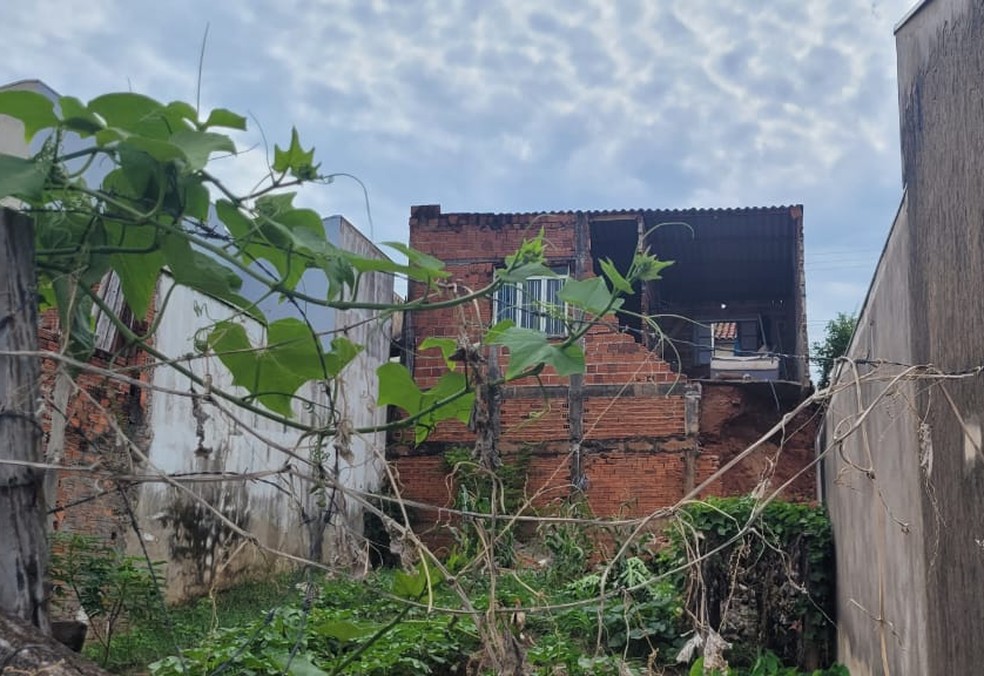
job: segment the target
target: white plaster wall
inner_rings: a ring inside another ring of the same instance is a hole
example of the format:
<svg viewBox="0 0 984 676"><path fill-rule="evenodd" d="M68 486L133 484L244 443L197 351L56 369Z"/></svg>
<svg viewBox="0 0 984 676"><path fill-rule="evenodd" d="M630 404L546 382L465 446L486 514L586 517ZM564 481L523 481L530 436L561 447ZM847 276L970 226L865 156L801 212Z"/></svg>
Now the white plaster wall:
<svg viewBox="0 0 984 676"><path fill-rule="evenodd" d="M249 432L290 448L298 443L299 433L242 408L234 412L237 423L203 400L197 407L192 398L156 391L151 395L147 420L150 442L146 452L153 469L172 474L225 471L243 473L282 468L288 458ZM240 574L265 572L253 569L264 562L253 551L233 553L239 543L215 516L173 487L159 482L141 485L138 501L138 517L145 542L155 559L167 562L168 595L173 599L196 593L217 580L223 584ZM268 482L187 484L188 488L269 547L305 556L307 539L300 520L300 510L290 502L289 492L299 493L297 483L278 476ZM155 348L172 358L196 354L195 341L197 332L231 315L232 309L224 303L179 286L173 290L154 338ZM231 385L231 377L217 358L196 358L183 363L199 377L211 376L213 387L244 393ZM151 377L154 387L190 393L193 383L173 368L158 365ZM244 322L253 341L261 339L261 327L254 322ZM166 275L159 285L158 298L164 298L173 283ZM199 438L196 413L204 417Z"/></svg>
<svg viewBox="0 0 984 676"><path fill-rule="evenodd" d="M337 404L346 420L356 429L386 424L387 408L377 406L378 388L377 368L388 360L391 343L392 329L391 319L373 321L379 312L368 310L348 310L336 313L335 331L365 348L342 375L341 397ZM341 463L341 477L344 484L360 490L371 491L378 488L383 468L386 436L384 432L354 433L351 446L353 463ZM383 257L382 253L351 224L343 218L335 216L328 220L327 227L331 239L338 247L365 257L376 258ZM354 299L362 303L385 304L391 303L394 297L393 278L389 275L375 273L363 276ZM346 505L352 519L361 523L361 510L349 500Z"/></svg>
<svg viewBox="0 0 984 676"><path fill-rule="evenodd" d="M208 402L159 391L163 389L191 392L192 381L172 368L158 365L151 378L156 390L151 396L147 419L149 442L147 453L152 467L171 474L213 472L249 473L281 468L291 459L264 440L286 447L306 458L310 457L312 437L302 440L300 432L244 409L234 410L235 421ZM214 583L224 587L245 576L261 576L285 564L243 543L211 513L170 485L151 482L140 487L138 514L145 542L154 558L167 561L168 597L176 599L202 592ZM188 483L187 487L268 547L306 558L310 553L310 530L302 516L302 506L310 515L318 512L310 482L284 475L249 483ZM390 320L379 321L373 311L337 312L331 327L365 348L341 375L336 406L352 430L385 424L386 409L375 405L378 386L375 369L389 357ZM223 302L179 286L173 289L154 337L154 347L171 358L193 356L183 364L201 378L209 376L213 387L243 394L217 358L201 358L195 347L196 335L214 323L227 318L235 311ZM375 490L380 482L385 434L381 433L353 433L346 452L338 452L339 437L324 443L324 465L329 474L337 471L341 485L359 491ZM328 491L334 516L321 551L321 559L328 564L351 563L361 550L362 510L358 500L342 491ZM314 426L325 418L327 397L322 383L308 383L297 394L316 403L313 407L295 406L295 419ZM356 298L372 302L392 302L393 285L391 276L375 274L365 277ZM360 254L382 255L351 226L340 219L336 225ZM255 345L262 341L263 326L251 320L242 322ZM159 286L157 299L165 298L173 282L165 275ZM302 462L292 460L293 469L306 470Z"/></svg>

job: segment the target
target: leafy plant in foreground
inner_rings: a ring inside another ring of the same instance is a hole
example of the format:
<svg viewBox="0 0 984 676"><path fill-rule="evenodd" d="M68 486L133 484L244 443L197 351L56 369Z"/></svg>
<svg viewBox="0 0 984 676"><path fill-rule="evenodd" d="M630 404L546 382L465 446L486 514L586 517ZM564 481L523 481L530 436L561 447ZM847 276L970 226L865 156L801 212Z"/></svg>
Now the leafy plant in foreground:
<svg viewBox="0 0 984 676"><path fill-rule="evenodd" d="M156 571L152 573L144 559L127 555L118 548L107 544L95 537L56 534L49 566L55 597L71 606L78 605L86 614L89 624L89 636L95 638L99 646L97 657L105 667L113 658L114 639L124 625L153 622L162 610L162 591L158 586L163 580L162 562L155 562Z"/></svg>
<svg viewBox="0 0 984 676"><path fill-rule="evenodd" d="M680 513L680 523L669 530L670 545L660 556L661 565L676 569L701 556L700 561L675 577L676 583L686 588L688 610L734 644L729 660L744 666L754 662L757 648L771 650L785 663L812 667L831 663L833 656L834 571L831 527L823 508L775 500L761 506L751 498L737 498L712 498L687 505Z"/></svg>

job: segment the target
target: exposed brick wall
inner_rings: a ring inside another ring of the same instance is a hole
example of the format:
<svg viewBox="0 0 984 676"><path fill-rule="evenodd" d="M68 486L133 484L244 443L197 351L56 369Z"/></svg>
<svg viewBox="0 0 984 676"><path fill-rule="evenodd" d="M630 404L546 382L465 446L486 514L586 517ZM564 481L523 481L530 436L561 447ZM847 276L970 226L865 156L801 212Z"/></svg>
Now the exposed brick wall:
<svg viewBox="0 0 984 676"><path fill-rule="evenodd" d="M686 426L686 378L672 370L669 364L618 327L614 317L607 317L583 339L586 364L579 407L582 429L579 447L572 445L572 413L568 380L547 369L537 379L511 382L503 390L500 445L507 463L510 450L523 449L532 454L527 474L526 494L538 496L532 505L542 509L577 492L571 484L572 448L578 448L584 491L590 509L598 516L640 516L674 504L683 497L689 480L698 485L780 419L773 405L742 391L743 385L707 387L700 405L699 436ZM442 259L459 291L479 289L492 281L495 268L527 238L544 228L548 262L575 270L577 214L441 214L439 207L416 207L410 216L410 246ZM445 508L453 504L454 490L441 454L449 446L471 447L476 437L460 422L442 423L419 448L408 442L406 435L396 437L389 451L399 473L402 493L409 499ZM439 350L415 350L429 336L477 339L492 320L492 302L487 299L460 308L415 313L411 319L414 376L423 387L432 385L447 370ZM705 494L744 494L754 488L766 457L776 454L777 445L771 442L732 473L709 487ZM809 425L791 438L779 461L776 478L786 479L804 466L812 447L812 429ZM417 510L417 527L427 531L430 544L449 545L448 514ZM793 497L812 499L812 474L805 475L788 494ZM421 299L424 289L420 284L410 284L409 301ZM731 401L736 398L749 417L735 416ZM494 355L503 371L508 363L508 353L501 351ZM692 477L687 476L688 456L692 463Z"/></svg>
<svg viewBox="0 0 984 676"><path fill-rule="evenodd" d="M685 475L685 460L682 452L668 452L664 453L642 452L631 453L620 452L591 454L586 457L585 470L588 480L587 498L594 514L609 516L635 517L647 515L657 510L674 504L684 497ZM697 464L697 483L707 478L719 467L717 456L706 455L699 458Z"/></svg>
<svg viewBox="0 0 984 676"><path fill-rule="evenodd" d="M93 467L101 473L133 474L133 461L129 448L119 437L107 417L107 412L115 418L116 424L138 444L145 442L144 416L149 402L149 391L104 375L83 371L73 375L76 386L90 395L74 394L69 399L62 464L73 467ZM75 471L58 472L57 489L52 522L55 531L95 536L109 543L123 544L123 537L131 525L123 500L115 483L99 475ZM128 348L115 355L98 352L89 360L92 367L121 370L130 378L147 378L146 370L139 368L149 361L144 353ZM41 316L39 330L39 350L59 352L60 334L56 311L50 310ZM48 359L42 361L41 392L46 401L47 413L42 420L46 445L51 424L51 398L55 384L56 362Z"/></svg>
<svg viewBox="0 0 984 676"><path fill-rule="evenodd" d="M721 465L726 464L760 438L781 419L782 415L793 408L795 400L785 400L764 383L746 384L704 383L701 402L699 441L702 455L717 456ZM814 447L820 416L819 408L811 407L790 421L785 431L775 435L725 475L720 493L727 495L741 495L753 491L765 473L772 473L771 488L776 489L799 473L798 477L781 496L787 499L811 501L816 499L816 469L811 465L815 452Z"/></svg>

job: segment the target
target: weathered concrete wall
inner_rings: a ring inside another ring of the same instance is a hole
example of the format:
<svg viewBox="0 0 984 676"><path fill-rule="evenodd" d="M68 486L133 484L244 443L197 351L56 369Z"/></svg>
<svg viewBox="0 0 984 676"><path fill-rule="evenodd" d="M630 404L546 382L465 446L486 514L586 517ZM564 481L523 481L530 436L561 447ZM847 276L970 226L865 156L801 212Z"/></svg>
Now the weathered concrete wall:
<svg viewBox="0 0 984 676"><path fill-rule="evenodd" d="M153 466L168 473L272 470L281 467L288 459L206 403L160 392L150 397L147 390L91 373L83 373L75 380L90 396L73 396L68 407L63 461L69 465L93 465L120 473L131 473L133 458L116 425L148 455ZM240 542L220 520L176 489L162 484L149 484L126 493L137 504L138 522L153 558L167 561L168 594L175 599L203 590L214 581L225 584L241 574L260 574L272 565L251 547L239 547ZM335 403L339 416L352 428L378 426L386 422L386 410L375 405L378 383L375 369L389 358L392 320L377 321L375 311L357 310L343 312L304 303L299 307L270 298L260 306L271 320L304 313L328 346L337 331L366 348L342 374ZM255 534L264 545L307 557L309 532L301 519L299 505L309 501L309 486L276 478L268 482L187 484L234 523ZM107 483L78 472L62 472L59 476L54 528L96 536L113 543L127 539L129 548L139 554L124 498ZM231 315L231 308L214 299L180 288L173 291L154 341L155 347L173 358L195 353L195 332ZM385 433L353 434L345 451L338 454L334 439L327 442L326 470L337 473L341 484L355 492L377 489L383 468ZM362 529L362 511L357 501L339 491L330 495L336 517L320 555L327 562L351 557ZM327 238L338 247L364 256L383 257L382 253L341 216L325 220ZM48 134L42 133L26 144L22 123L0 115L0 151L25 157L38 150ZM374 272L363 276L354 301L385 304L394 301L393 276ZM296 450L299 435L254 414L239 410L236 417L260 436ZM147 354L129 348L114 356L99 351L92 359L92 366L123 369L146 377ZM187 365L199 376L210 373L214 387L231 387L231 378L217 359L191 359ZM61 335L55 313L49 311L38 326L41 348L57 352ZM172 369L158 366L152 376L154 386L189 391L192 383ZM0 89L36 91L57 103L59 95L41 81L27 80L4 85ZM323 273L311 271L301 280L300 288L312 296L323 296L327 288ZM243 295L259 300L267 290L249 277L244 282ZM84 174L91 185L100 182L109 164L94 163ZM310 385L297 394L326 405L324 387ZM45 361L41 389L46 396L51 391L54 363ZM89 145L73 133L62 139L65 152ZM255 342L262 331L256 323L245 322ZM165 276L157 296L159 302L172 282ZM317 411L297 409L298 418L310 419Z"/></svg>
<svg viewBox="0 0 984 676"><path fill-rule="evenodd" d="M353 342L365 348L342 374L339 399L335 402L343 420L349 421L354 428L384 425L387 420L387 407L377 407L378 391L377 368L389 359L392 333L392 319L379 320L379 311L360 309L334 312L333 328ZM350 444L351 461L340 463L340 480L348 488L359 491L372 491L379 487L385 461L386 432L353 434ZM326 220L326 228L330 241L342 249L366 257L383 257L382 253L362 234L342 217L334 216ZM373 273L362 276L355 300L366 303L383 304L391 303L394 298L394 284L392 275ZM348 523L360 533L362 528L362 511L357 503L339 494L335 498L348 514Z"/></svg>
<svg viewBox="0 0 984 676"><path fill-rule="evenodd" d="M226 472L252 472L281 468L288 459L251 433L288 447L294 447L298 434L254 413L236 411L242 427L204 401L158 392L151 399L148 422L152 439L146 453L154 469L169 473ZM180 490L160 482L140 487L137 514L145 542L153 559L166 561L168 597L175 599L206 590L214 581L221 585L243 574L267 572L272 561L264 561L251 546L237 550L240 540L222 521ZM264 545L306 557L309 537L291 497L302 500L308 487L276 476L268 482L186 484L189 490L218 509L231 522L255 535ZM155 338L155 348L169 356L194 355L196 332L232 314L230 306L182 287L175 287ZM234 390L231 376L216 357L189 360L188 366L197 376L211 375L213 387ZM172 368L156 367L151 378L154 387L191 392L192 382ZM262 337L259 325L244 322L254 343ZM158 296L166 292L173 282L164 277ZM313 398L315 388L308 386L299 395Z"/></svg>
<svg viewBox="0 0 984 676"><path fill-rule="evenodd" d="M984 658L980 629L984 624L984 605L978 592L984 585L984 527L981 520L984 474L980 427L984 410L984 384L979 374L968 378L904 384L891 390L873 407L860 431L832 449L825 464L825 489L835 529L838 563L840 656L853 673L978 674ZM978 0L937 0L923 3L897 30L901 135L906 196L876 274L849 353L851 357L892 360L905 364L930 364L951 374L979 367L984 353L984 132L984 7ZM833 442L888 384L881 376L878 381L835 395L825 423L824 440ZM853 374L842 368L836 384L850 384ZM881 365L877 375L890 378L899 368Z"/></svg>
<svg viewBox="0 0 984 676"><path fill-rule="evenodd" d="M908 192L908 218L911 226L910 287L917 320L912 338L914 363L931 363L945 371L959 371L980 366L984 360L984 104L984 5L978 0L935 0L927 4L898 31L899 87L904 179ZM981 453L981 425L984 420L984 381L980 377L943 384L955 404L952 409L938 388L920 391L916 405L926 413L926 432L934 453L930 481L935 499L923 498L923 519L932 530L932 544L927 546L929 664L933 673L977 673L984 662L984 641L979 640L984 621L984 602L977 591L984 588L984 523L981 518L984 501L984 457Z"/></svg>
<svg viewBox="0 0 984 676"><path fill-rule="evenodd" d="M929 487L920 471L919 415L914 406L915 383L908 381L885 391L902 367L885 366L878 369L887 378L863 384L857 389L849 386L853 374L844 368L835 382L836 387L846 387L833 396L825 418L825 442L830 445L839 436L847 436L830 450L824 465L824 491L833 524L837 559L837 601L839 636L839 659L855 674L929 674L926 647L927 629L926 550L933 542L935 526L923 523L922 503ZM878 268L848 356L854 359L883 359L905 364L912 363L912 328L916 323L910 297L908 263L911 245L904 201ZM855 433L847 434L862 409L882 395L886 395ZM872 367L862 365L858 375L872 372Z"/></svg>
<svg viewBox="0 0 984 676"><path fill-rule="evenodd" d="M206 401L156 391L151 398L148 419L150 442L147 454L154 468L170 473L251 472L280 469L290 459L266 440L309 457L312 437L301 443L300 433L245 410L235 410L235 421ZM241 577L267 574L279 563L243 542L227 524L186 493L166 484L146 484L139 490L138 519L152 557L166 561L168 596L175 599L199 593L213 584L224 586ZM221 512L229 521L256 537L263 545L298 556L309 557L313 526L306 522L301 512L317 513L310 482L280 474L261 482L187 483L188 489ZM328 328L316 322L315 331L328 331L326 343L338 332L366 348L343 372L334 404L340 419L352 429L385 424L386 410L375 405L378 383L375 370L388 356L390 341L389 320L379 321L372 310L337 312ZM154 338L155 348L172 358L195 353L196 333L233 314L233 309L222 302L181 287L174 288ZM329 474L337 473L340 485L355 492L376 490L382 473L384 433L352 434L347 445L334 438L324 444L324 465ZM327 491L326 499L332 504L333 519L318 557L326 563L347 564L361 553L362 510L357 500L343 491ZM310 408L295 406L295 419L318 427L327 423L328 401L323 384L310 383L296 393L316 404ZM382 255L348 223L339 218L327 224L330 239L358 254ZM236 391L231 376L216 357L190 359L186 364L198 377L211 376L212 387ZM361 302L385 303L393 301L392 276L374 274L365 276L356 297ZM151 381L156 388L191 391L191 381L172 368L156 367ZM241 319L254 344L261 341L261 325ZM166 276L161 282L157 298L164 298L172 283ZM304 465L293 460L294 469L304 471ZM138 548L131 536L130 549Z"/></svg>

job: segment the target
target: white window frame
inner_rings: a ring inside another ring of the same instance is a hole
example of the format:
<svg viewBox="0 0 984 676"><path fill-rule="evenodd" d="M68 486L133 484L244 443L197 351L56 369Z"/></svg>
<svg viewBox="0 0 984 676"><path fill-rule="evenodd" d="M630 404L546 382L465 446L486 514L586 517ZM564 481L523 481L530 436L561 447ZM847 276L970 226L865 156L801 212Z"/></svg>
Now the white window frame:
<svg viewBox="0 0 984 676"><path fill-rule="evenodd" d="M556 296L569 277L568 268L554 268L555 276L542 275L532 276L521 282L511 282L503 284L497 291L493 299L493 316L496 323L507 319L511 320L519 327L532 329L553 336L561 336L566 334L566 327L564 319L567 315L567 304L560 303ZM561 307L560 315L549 313L546 308Z"/></svg>

